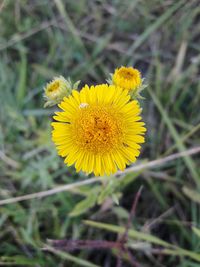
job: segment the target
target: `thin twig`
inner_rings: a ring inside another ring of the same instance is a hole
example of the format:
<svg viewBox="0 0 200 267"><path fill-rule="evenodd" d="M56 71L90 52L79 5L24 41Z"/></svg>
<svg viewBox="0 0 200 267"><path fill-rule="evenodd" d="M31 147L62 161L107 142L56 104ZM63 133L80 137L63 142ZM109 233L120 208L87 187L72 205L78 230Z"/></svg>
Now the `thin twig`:
<svg viewBox="0 0 200 267"><path fill-rule="evenodd" d="M150 232L150 231L154 225L155 225L163 221L163 219L170 215L174 212L175 206L168 209L168 210L163 213L158 217L153 220L149 223L145 224L143 227L143 232Z"/></svg>
<svg viewBox="0 0 200 267"><path fill-rule="evenodd" d="M141 186L138 191L133 201L133 202L129 216L128 221L126 226L125 231L121 238L120 238L118 242L119 242L123 245L120 248L119 254L118 256L117 263L116 267L121 267L122 265L122 260L121 260L124 253L128 251L125 247L126 242L127 244L128 236L128 232L131 226L131 222L133 218L135 215L136 209L138 202L140 196L143 188L143 186ZM138 266L137 263L136 264L132 266ZM133 260L133 258L130 259ZM133 261L134 262L135 264L135 261Z"/></svg>
<svg viewBox="0 0 200 267"><path fill-rule="evenodd" d="M126 251L126 252L128 256L129 260L131 263L133 267L141 267L141 265L137 262L135 258L132 254L127 248Z"/></svg>
<svg viewBox="0 0 200 267"><path fill-rule="evenodd" d="M42 191L35 193L25 195L17 197L7 199L3 200L0 201L0 205L2 205L19 202L24 200L28 200L32 199L45 197L59 193L59 192L68 191L74 188L85 185L97 182L98 181L100 181L104 178L100 177L96 178L97 177L93 178L78 182L66 185L61 186L59 187L44 191Z"/></svg>
<svg viewBox="0 0 200 267"><path fill-rule="evenodd" d="M0 2L0 13L2 11L5 5L5 0L3 0L1 4Z"/></svg>
<svg viewBox="0 0 200 267"><path fill-rule="evenodd" d="M59 193L64 191L68 191L74 188L98 182L102 182L105 178L106 177L94 177L86 180L66 185L59 186L59 187L44 191L39 192L11 198L3 200L0 201L0 205L2 205L19 202L24 200L28 200L32 199L45 197ZM133 167L128 168L122 172L120 171L115 174L117 175L124 174L136 171L153 168L160 166L168 162L187 156L197 154L200 152L200 146L194 148L192 148L182 152L173 154L164 158L155 160L145 163L137 165L131 166Z"/></svg>
<svg viewBox="0 0 200 267"><path fill-rule="evenodd" d="M115 248L119 249L120 245L120 243L119 242L115 242L103 240L65 240L67 239L59 240L53 240L47 239L47 242L53 247L60 250L67 251L72 251L82 249L100 249L98 248L105 249L111 249ZM45 249L46 248L42 249L45 250Z"/></svg>
<svg viewBox="0 0 200 267"><path fill-rule="evenodd" d="M117 239L115 242L111 241L103 240L67 240L69 239L55 240L47 239L48 244L55 249L63 251L71 251L83 249L114 249L114 248L118 250L117 259L117 263L116 267L122 267L122 258L125 253L127 253L129 260L133 267L140 267L139 263L134 259L133 255L129 252L127 248L128 238L128 230L130 229L131 225L131 221L135 215L136 209L140 195L142 190L142 186L141 186L136 195L133 201L133 202L130 213L125 230L125 231L122 237ZM45 246L41 249L45 251L49 249Z"/></svg>
<svg viewBox="0 0 200 267"><path fill-rule="evenodd" d="M136 209L138 202L140 196L143 188L143 186L141 186L138 191L133 202L132 206L128 220L125 231L121 239L123 241L121 242L126 242L128 238L128 232L131 226L131 222L135 215Z"/></svg>
<svg viewBox="0 0 200 267"><path fill-rule="evenodd" d="M139 171L143 169L147 169L156 167L162 165L166 163L174 160L180 158L196 154L200 153L200 146L199 146L192 148L182 152L172 154L166 157L159 159L155 160L142 164L134 166L129 168L124 171L123 172L124 173L129 173L133 171ZM118 172L118 173L122 173L122 172Z"/></svg>
<svg viewBox="0 0 200 267"><path fill-rule="evenodd" d="M117 258L117 262L116 267L121 267L122 265L122 258L123 254L122 250L120 250Z"/></svg>

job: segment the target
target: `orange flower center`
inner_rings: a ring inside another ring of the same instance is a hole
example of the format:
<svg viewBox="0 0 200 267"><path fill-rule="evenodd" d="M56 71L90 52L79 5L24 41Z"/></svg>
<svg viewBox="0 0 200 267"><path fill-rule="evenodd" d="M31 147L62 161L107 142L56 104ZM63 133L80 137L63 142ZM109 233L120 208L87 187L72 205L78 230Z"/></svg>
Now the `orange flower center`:
<svg viewBox="0 0 200 267"><path fill-rule="evenodd" d="M73 134L74 140L80 148L90 152L99 153L104 153L110 151L115 147L122 143L123 135L123 126L122 121L120 118L120 114L112 110L111 107L84 106L83 108L80 108L80 111L73 125L72 124L73 130Z"/></svg>

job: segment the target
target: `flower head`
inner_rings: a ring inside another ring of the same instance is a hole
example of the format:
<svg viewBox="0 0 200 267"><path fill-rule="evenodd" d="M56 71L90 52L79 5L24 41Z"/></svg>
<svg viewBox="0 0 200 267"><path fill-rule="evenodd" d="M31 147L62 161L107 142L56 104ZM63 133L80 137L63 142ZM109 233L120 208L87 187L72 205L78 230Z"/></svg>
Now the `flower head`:
<svg viewBox="0 0 200 267"><path fill-rule="evenodd" d="M58 76L60 77L55 77L49 84L48 82L46 86L44 89L44 96L47 101L45 104L45 107L50 106L52 106L61 102L64 96L68 96L71 93L72 89L76 89L78 88L74 88L78 86L79 82L76 83L77 86L73 86L70 79L66 80L63 76Z"/></svg>
<svg viewBox="0 0 200 267"><path fill-rule="evenodd" d="M132 67L125 67L123 66L118 69L116 69L112 77L112 80L113 84L122 88L130 91L133 90L133 91L139 88L142 84L141 73L136 69Z"/></svg>
<svg viewBox="0 0 200 267"><path fill-rule="evenodd" d="M95 176L107 174L108 175L115 173L117 169L124 170L126 166L135 161L140 153L140 147L139 143L143 143L144 139L143 135L146 130L140 116L141 109L137 100L131 101L127 91L112 85L103 84L89 87L87 85L79 92L73 90L72 95L64 98L62 102L58 105L63 111L57 112L54 118L57 122L52 122L53 129L52 134L52 138L56 145L59 155L65 158L65 163L69 166L74 164L77 171L81 170L87 173L94 172Z"/></svg>

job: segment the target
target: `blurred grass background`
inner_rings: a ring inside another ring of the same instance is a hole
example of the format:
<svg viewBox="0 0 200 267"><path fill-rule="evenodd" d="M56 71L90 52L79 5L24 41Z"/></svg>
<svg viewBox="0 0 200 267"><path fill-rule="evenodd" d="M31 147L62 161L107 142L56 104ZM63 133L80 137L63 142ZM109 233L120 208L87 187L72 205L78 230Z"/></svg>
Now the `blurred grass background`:
<svg viewBox="0 0 200 267"><path fill-rule="evenodd" d="M81 174L76 174L73 168L66 168L62 159L58 157L50 136L51 129L50 122L53 109L43 109L43 86L56 75L70 76L75 81L81 79L83 84L102 83L115 68L124 65L133 65L141 71L149 86L144 95L146 99L142 102L144 119L148 130L140 161L158 159L176 152L180 152L199 145L200 121L199 105L200 101L200 35L200 6L198 0L153 0L149 1L141 0L93 0L50 0L0 0L0 198L4 199L41 191L88 178ZM45 267L66 266L115 266L115 251L99 250L83 250L71 254L57 251L45 252L41 250L47 238L54 239L64 238L73 239L102 239L114 241L121 228L125 226L133 199L140 185L144 187L132 228L136 230L139 236L132 232L129 240L133 255L142 266L150 267L154 266L195 267L200 266L200 173L199 168L200 160L198 156L188 156L152 170L146 170L126 175L123 182L113 187L120 198L120 206L115 205L105 193L100 202L89 210L89 204L80 201L85 199L91 201L91 195L99 194L100 186L96 184L53 195L42 199L36 199L0 206L0 266L41 266ZM101 222L103 225L90 222L83 222L83 219ZM124 259L123 266L132 266L128 260ZM73 210L75 216L69 216Z"/></svg>

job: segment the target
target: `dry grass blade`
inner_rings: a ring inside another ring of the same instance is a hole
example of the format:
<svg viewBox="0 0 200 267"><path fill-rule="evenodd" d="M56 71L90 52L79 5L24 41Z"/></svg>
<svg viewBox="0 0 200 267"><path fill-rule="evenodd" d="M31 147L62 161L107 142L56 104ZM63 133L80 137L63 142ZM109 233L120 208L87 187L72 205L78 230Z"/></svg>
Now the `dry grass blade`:
<svg viewBox="0 0 200 267"><path fill-rule="evenodd" d="M123 173L129 173L133 171L138 171L144 169L150 168L154 168L154 167L162 165L170 161L172 161L179 158L185 157L190 155L197 154L200 152L200 146L194 148L192 148L185 151L179 153L175 153L170 155L166 157L155 160L142 164L131 167L125 170Z"/></svg>
<svg viewBox="0 0 200 267"><path fill-rule="evenodd" d="M0 152L0 159L3 161L9 166L15 169L18 169L20 167L20 163L12 159L7 156L1 151Z"/></svg>
<svg viewBox="0 0 200 267"><path fill-rule="evenodd" d="M102 180L106 178L102 177L97 178L93 177L95 178L90 178L86 180L66 185L60 186L59 187L44 191L39 192L16 197L3 200L0 201L0 205L5 205L7 204L19 202L24 200L28 200L32 199L45 197L59 193L65 191L69 191L74 188L102 181ZM174 160L180 158L190 155L198 154L200 151L200 146L197 147L193 148L192 148L182 152L173 154L167 157L160 159L159 159L142 164L137 165L129 168L122 172L121 171L116 174L121 174L128 173L145 169L154 168L161 165Z"/></svg>

